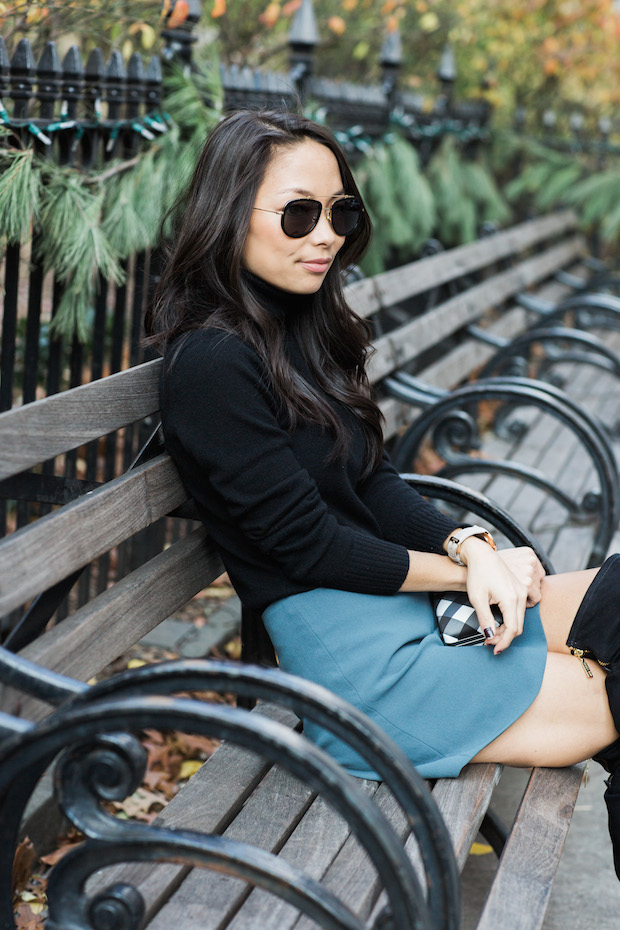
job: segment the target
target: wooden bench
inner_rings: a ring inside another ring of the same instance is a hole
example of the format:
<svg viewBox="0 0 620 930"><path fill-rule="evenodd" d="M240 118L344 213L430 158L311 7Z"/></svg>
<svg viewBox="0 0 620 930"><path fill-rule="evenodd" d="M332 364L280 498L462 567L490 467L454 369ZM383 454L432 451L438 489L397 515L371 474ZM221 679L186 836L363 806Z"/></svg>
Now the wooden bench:
<svg viewBox="0 0 620 930"><path fill-rule="evenodd" d="M578 264L585 249L572 213L566 212L535 220L467 246L440 253L355 285L356 310L368 317L379 318L382 331L375 342L376 352L371 361L371 377L378 387L395 464L403 473L415 470L421 450L443 464L439 473L467 483L509 507L511 514L538 538L559 571L601 564L618 523L617 428L617 393L620 352L620 327L604 333L603 351L590 334L573 333L574 342L566 343L566 328L534 327L538 317L520 304L526 296L555 303L567 295L567 286L555 280L560 269ZM504 381L486 381L486 387L453 390L474 373L503 374L508 361L508 374L552 375L578 404L570 414L566 397L540 384L571 423L562 426L557 416L537 405L541 397L517 380L512 396ZM489 403L495 403L495 431L487 426ZM579 469L566 468L571 461L580 462ZM594 417L587 424L583 407ZM601 433L599 419L610 428ZM517 347L510 355L505 342ZM574 545L565 546L568 533ZM534 491L534 480L544 479ZM412 425L412 405L417 415Z"/></svg>
<svg viewBox="0 0 620 930"><path fill-rule="evenodd" d="M293 746L298 762L293 775L269 746L287 744L282 732L297 729L301 695L276 708L278 671L248 671L251 683L239 683L241 695L268 698L253 711L242 711L251 722L243 724L212 707L194 711L158 695L194 689L208 681L208 690L236 690L216 664L183 663L170 672L142 669L89 690L83 685L218 576L223 565L198 527L105 590L21 650L19 657L0 653L0 678L5 685L0 723L8 737L0 756L0 789L5 791L3 812L16 811L34 788L23 769L31 759L33 772L44 771L63 732L81 740L100 726L109 733L133 720L141 727L175 720L228 738L159 817L161 824L181 831L191 829L260 844L303 868L344 899L357 915L328 925L361 928L366 917L383 906L383 887L345 819L327 804L316 765L310 785L299 780L309 757ZM103 486L93 488L0 542L0 616L21 607L168 514L181 511L188 501L171 460L162 452ZM121 887L97 907L140 912L144 898L148 927L164 930L181 921L184 928L276 928L309 926L290 904L262 890L253 891L227 874L236 850L205 841L204 847L185 850L185 864L125 866L103 882L138 886L142 895ZM24 496L31 493L26 472L55 457L157 414L159 362L155 361L0 415L0 482L19 477ZM483 290L456 298L378 338L371 376L376 384L397 369L407 353L414 360L467 325L526 285L537 282L579 259L581 244L568 217L545 219L454 252L456 272L479 270L560 236L564 238L506 272L497 272L475 287L488 289L487 303L481 307ZM557 770L534 769L478 925L479 930L540 927L581 779L580 767ZM458 779L442 779L433 786L433 797L449 832L459 870L482 823L491 837L494 822L487 810L502 767L468 765ZM398 929L458 927L458 900L440 830L426 852L447 872L441 895L432 869L422 886L432 888L431 905L415 900L420 916L414 919L392 888L390 904L406 908ZM133 847L124 833L98 834L76 779L68 790L74 818L100 838L81 864L86 873L103 847L122 846L128 860L156 857L139 851L150 844L147 831L139 827ZM491 350L465 339L420 370L451 387L477 367ZM392 308L402 297L387 284L402 277L390 271L385 276L351 285L350 300L367 315ZM409 850L416 850L409 823L398 810L388 782L358 782L350 796L371 795ZM444 254L407 270L423 291L450 281ZM494 515L507 538L520 539L519 530L474 493L456 503L484 519ZM50 802L45 776L30 804L24 827L33 837ZM411 407L387 395L381 400L391 436L411 417ZM527 325L527 315L517 307L491 324L493 328L516 332ZM267 754L267 761L234 745L244 725ZM55 500L64 479L46 475L37 492L38 500ZM109 751L134 758L133 744L109 735ZM0 860L0 883L8 890L10 841ZM190 869L216 855L230 857L214 871ZM419 486L456 502L428 478ZM73 703L49 716L49 705L68 697ZM362 807L369 824L378 816L355 799L349 807ZM5 897L2 928L11 926ZM406 874L402 880L415 899L415 886ZM252 864L254 881L263 863L259 856ZM66 899L77 902L84 896L79 887ZM29 722L44 720L35 737ZM124 856L108 852L110 867ZM77 481L66 492L80 493ZM17 687L31 696L16 698ZM333 801L337 787L324 792ZM285 883L286 865L277 880Z"/></svg>

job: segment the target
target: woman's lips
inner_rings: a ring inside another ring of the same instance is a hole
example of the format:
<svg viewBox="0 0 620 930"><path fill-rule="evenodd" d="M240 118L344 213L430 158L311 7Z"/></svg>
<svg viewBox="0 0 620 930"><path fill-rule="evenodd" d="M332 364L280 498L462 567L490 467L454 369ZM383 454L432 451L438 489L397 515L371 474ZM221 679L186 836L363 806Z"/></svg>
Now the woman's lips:
<svg viewBox="0 0 620 930"><path fill-rule="evenodd" d="M329 259L316 259L314 260L302 261L301 264L304 268L312 273L324 273L329 267L331 260Z"/></svg>

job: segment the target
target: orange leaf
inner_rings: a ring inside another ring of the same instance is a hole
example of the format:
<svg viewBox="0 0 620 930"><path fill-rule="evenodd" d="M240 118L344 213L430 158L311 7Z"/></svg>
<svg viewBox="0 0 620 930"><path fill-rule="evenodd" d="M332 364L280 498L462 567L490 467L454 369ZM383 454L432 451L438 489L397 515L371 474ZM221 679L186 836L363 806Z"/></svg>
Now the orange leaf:
<svg viewBox="0 0 620 930"><path fill-rule="evenodd" d="M339 16L332 16L328 21L328 28L337 35L342 35L346 30L346 24L343 18Z"/></svg>
<svg viewBox="0 0 620 930"><path fill-rule="evenodd" d="M189 14L189 5L188 0L176 0L166 24L167 28L174 29L186 20Z"/></svg>
<svg viewBox="0 0 620 930"><path fill-rule="evenodd" d="M78 838L77 840L63 844L51 853L45 856L40 856L41 862L49 866L53 866L69 852L77 846L82 841Z"/></svg>
<svg viewBox="0 0 620 930"><path fill-rule="evenodd" d="M279 18L281 10L279 3L275 2L271 2L267 6L263 13L259 17L260 22L269 27L273 27Z"/></svg>
<svg viewBox="0 0 620 930"><path fill-rule="evenodd" d="M214 4L211 13L211 18L218 18L226 13L226 0L214 0Z"/></svg>

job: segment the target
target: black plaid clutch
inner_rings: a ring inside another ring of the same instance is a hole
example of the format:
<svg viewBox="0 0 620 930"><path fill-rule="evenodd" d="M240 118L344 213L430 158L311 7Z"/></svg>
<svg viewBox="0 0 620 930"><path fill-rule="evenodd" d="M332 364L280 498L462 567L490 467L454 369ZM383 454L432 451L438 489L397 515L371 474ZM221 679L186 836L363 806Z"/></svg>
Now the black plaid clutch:
<svg viewBox="0 0 620 930"><path fill-rule="evenodd" d="M445 644L451 646L474 645L484 643L485 637L479 625L478 617L465 593L457 592L443 592L433 596L433 604L440 634ZM492 605L491 609L497 625L499 626L504 622L498 605Z"/></svg>

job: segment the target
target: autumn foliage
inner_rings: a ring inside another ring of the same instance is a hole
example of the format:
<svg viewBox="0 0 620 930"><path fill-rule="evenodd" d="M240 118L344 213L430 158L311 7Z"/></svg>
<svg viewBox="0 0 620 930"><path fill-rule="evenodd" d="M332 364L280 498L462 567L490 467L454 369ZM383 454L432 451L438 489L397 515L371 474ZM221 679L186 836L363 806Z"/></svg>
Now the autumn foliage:
<svg viewBox="0 0 620 930"><path fill-rule="evenodd" d="M449 41L454 47L458 69L457 96L485 95L500 111L511 112L517 104L540 112L561 100L586 112L608 113L620 100L620 4L615 0L439 0L313 0L321 41L316 53L316 72L326 76L366 82L380 79L380 49L387 33L399 28L403 45L402 83L431 101L437 92L436 70L442 47ZM26 35L38 46L52 38L62 45L77 42L86 50L96 44L105 50L119 46L127 56L135 49L159 51L161 27L176 28L186 22L190 6L188 0L6 0L0 3L0 33L8 41ZM278 70L288 67L288 31L302 0L246 0L234 3L223 0L202 0L202 20L195 29L207 43L215 42L223 61Z"/></svg>
<svg viewBox="0 0 620 930"><path fill-rule="evenodd" d="M458 66L457 96L484 95L497 107L511 112L518 104L538 111L562 101L589 111L605 112L620 101L620 7L611 0L471 0L313 0L322 43L316 53L316 70L318 74L361 81L380 79L380 50L387 32L399 28L403 46L402 83L431 100L437 92L436 69L445 42L453 44ZM286 66L286 35L301 0L249 0L230 5L218 24L220 54L226 61L277 68Z"/></svg>

